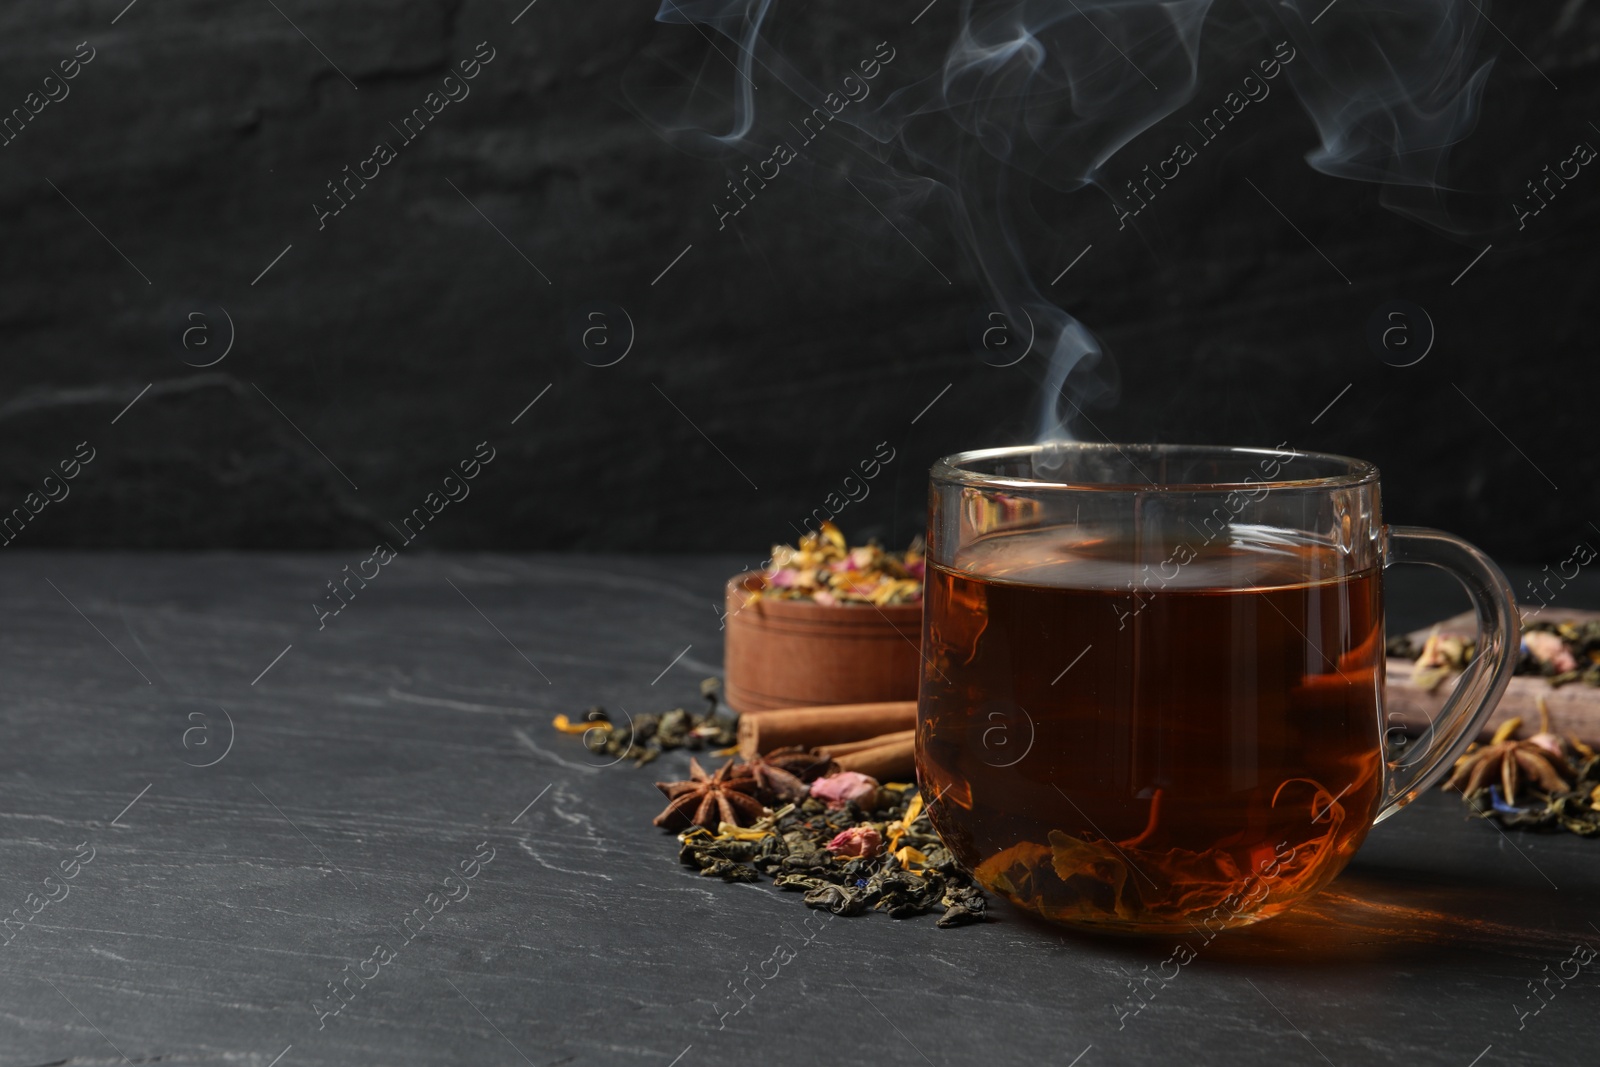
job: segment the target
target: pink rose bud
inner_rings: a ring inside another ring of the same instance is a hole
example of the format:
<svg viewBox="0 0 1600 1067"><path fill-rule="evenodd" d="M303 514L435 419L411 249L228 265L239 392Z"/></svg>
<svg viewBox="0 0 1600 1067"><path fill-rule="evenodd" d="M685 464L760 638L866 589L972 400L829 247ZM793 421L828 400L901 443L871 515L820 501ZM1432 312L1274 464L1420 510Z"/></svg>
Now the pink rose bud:
<svg viewBox="0 0 1600 1067"><path fill-rule="evenodd" d="M854 771L842 771L811 783L810 796L825 801L830 808L842 808L849 802L853 801L863 808L871 807L878 788L878 782L872 777Z"/></svg>
<svg viewBox="0 0 1600 1067"><path fill-rule="evenodd" d="M1565 644L1558 635L1543 631L1531 631L1523 634L1523 643L1536 660L1541 663L1550 663L1556 660L1560 653L1566 650Z"/></svg>
<svg viewBox="0 0 1600 1067"><path fill-rule="evenodd" d="M862 825L849 828L835 836L827 846L828 850L837 855L870 858L878 854L882 846L882 837L876 829L869 825Z"/></svg>
<svg viewBox="0 0 1600 1067"><path fill-rule="evenodd" d="M1556 734L1541 732L1528 739L1530 743L1548 751L1556 756L1565 758L1565 747L1563 739Z"/></svg>

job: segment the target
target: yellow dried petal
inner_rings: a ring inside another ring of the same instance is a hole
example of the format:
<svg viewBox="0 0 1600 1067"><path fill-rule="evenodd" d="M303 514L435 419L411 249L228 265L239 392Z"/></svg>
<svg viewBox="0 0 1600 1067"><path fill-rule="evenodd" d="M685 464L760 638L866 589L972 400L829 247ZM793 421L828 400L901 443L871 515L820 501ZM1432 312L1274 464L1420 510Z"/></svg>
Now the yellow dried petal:
<svg viewBox="0 0 1600 1067"><path fill-rule="evenodd" d="M1447 664L1441 664L1437 666L1415 669L1412 675L1411 680L1414 685L1426 692L1432 692L1447 678L1453 673L1453 669Z"/></svg>
<svg viewBox="0 0 1600 1067"><path fill-rule="evenodd" d="M773 835L774 831L770 829L759 829L755 827L743 828L731 823L721 822L719 826L717 836L719 840L758 841Z"/></svg>
<svg viewBox="0 0 1600 1067"><path fill-rule="evenodd" d="M923 810L923 795L919 792L911 801L902 820L890 823L888 829L890 839L889 852L895 852L899 845L900 838L906 833ZM892 784L886 788L896 788Z"/></svg>
<svg viewBox="0 0 1600 1067"><path fill-rule="evenodd" d="M926 855L915 848L908 845L894 852L895 857L903 868L912 873L920 875L925 872L916 868L926 868L929 862Z"/></svg>
<svg viewBox="0 0 1600 1067"><path fill-rule="evenodd" d="M1505 741L1517 732L1524 723L1520 717L1513 717L1502 724L1496 731L1489 744L1499 744Z"/></svg>
<svg viewBox="0 0 1600 1067"><path fill-rule="evenodd" d="M1422 649L1414 664L1417 670L1434 667L1442 665L1437 653L1440 636L1438 629L1434 628L1426 640Z"/></svg>
<svg viewBox="0 0 1600 1067"><path fill-rule="evenodd" d="M598 726L604 726L604 722L582 722L574 723L564 714L559 714L553 718L552 725L555 729L565 734L581 735Z"/></svg>
<svg viewBox="0 0 1600 1067"><path fill-rule="evenodd" d="M846 540L840 529L830 521L826 521L821 525L820 534L823 542L835 548L842 553L849 551Z"/></svg>

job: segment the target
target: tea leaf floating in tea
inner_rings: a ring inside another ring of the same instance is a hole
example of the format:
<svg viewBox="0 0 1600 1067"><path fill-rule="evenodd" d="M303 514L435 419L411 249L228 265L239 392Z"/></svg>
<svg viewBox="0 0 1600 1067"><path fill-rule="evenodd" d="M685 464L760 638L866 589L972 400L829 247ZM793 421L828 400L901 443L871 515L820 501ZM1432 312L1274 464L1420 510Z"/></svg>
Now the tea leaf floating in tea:
<svg viewBox="0 0 1600 1067"><path fill-rule="evenodd" d="M1307 826L1321 827L1321 833L1262 855L1253 870L1242 869L1232 854L1221 848L1196 851L1175 847L1163 849L1142 847L1155 833L1159 809L1153 798L1151 821L1138 835L1118 842L1087 839L1057 830L1049 831L1047 845L1023 841L990 857L975 871L977 877L1023 905L1059 921L1169 923L1176 925L1216 922L1228 926L1236 916L1267 901L1275 884L1293 886L1319 869L1326 849L1335 845L1345 814L1337 796L1311 779L1297 778L1284 781L1274 793L1272 807L1290 803L1292 786L1310 786Z"/></svg>

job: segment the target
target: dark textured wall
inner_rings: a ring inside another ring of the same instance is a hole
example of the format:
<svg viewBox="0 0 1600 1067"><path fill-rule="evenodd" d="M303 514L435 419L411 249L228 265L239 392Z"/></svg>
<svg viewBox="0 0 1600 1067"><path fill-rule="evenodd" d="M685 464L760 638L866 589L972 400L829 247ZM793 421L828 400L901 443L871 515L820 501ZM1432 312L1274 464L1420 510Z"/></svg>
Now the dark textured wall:
<svg viewBox="0 0 1600 1067"><path fill-rule="evenodd" d="M807 159L720 231L715 210L732 167L645 121L682 103L708 124L741 77L696 28L655 23L653 4L570 0L318 4L160 0L26 1L0 11L0 108L18 107L85 41L95 58L1 150L0 505L14 508L86 440L95 458L15 539L16 546L293 547L370 545L488 440L494 458L422 536L431 548L723 548L762 554L873 453L893 451L867 498L840 515L848 530L906 540L921 523L926 465L939 453L1029 438L1043 374L1038 356L998 369L974 352L972 325L987 306L949 220L932 205L894 221L830 175L859 153L844 136L817 141ZM1588 167L1519 231L1510 206L1523 184L1600 134L1599 28L1592 3L1494 7L1484 46L1498 54L1476 128L1457 148L1450 173L1479 229L1452 240L1383 210L1373 186L1322 176L1304 162L1316 132L1286 89L1253 106L1126 231L1098 192L1036 197L1045 228L1025 235L1030 268L1043 287L1089 244L1094 247L1049 291L1096 331L1112 354L1120 394L1087 409L1081 436L1297 445L1360 454L1384 466L1389 518L1454 528L1508 559L1553 563L1594 530L1594 446L1597 167ZM785 23L782 45L802 63L851 62L891 39L898 53L877 86L885 93L935 70L956 15L949 1L910 22L920 5L811 4ZM1167 154L1172 131L1211 106L1270 45L1250 17L1217 6L1194 102L1129 145L1105 170L1118 179ZM1396 298L1425 308L1437 337L1417 366L1386 366L1365 338L1373 312ZM392 129L482 43L492 59L410 144ZM401 147L336 216L326 187L385 140ZM756 67L759 102L776 107L785 89Z"/></svg>

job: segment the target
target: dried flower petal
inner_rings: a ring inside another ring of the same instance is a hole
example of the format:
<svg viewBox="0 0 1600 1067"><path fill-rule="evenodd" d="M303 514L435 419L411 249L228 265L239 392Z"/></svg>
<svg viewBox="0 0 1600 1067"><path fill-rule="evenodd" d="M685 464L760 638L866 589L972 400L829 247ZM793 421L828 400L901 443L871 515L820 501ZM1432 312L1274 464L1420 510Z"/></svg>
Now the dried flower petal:
<svg viewBox="0 0 1600 1067"><path fill-rule="evenodd" d="M882 837L878 830L870 825L859 825L848 828L836 835L826 846L827 850L837 855L870 858L876 856L882 847Z"/></svg>
<svg viewBox="0 0 1600 1067"><path fill-rule="evenodd" d="M716 835L695 826L678 835L680 862L706 875L730 881L750 881L763 874L772 878L775 887L802 893L805 905L848 917L879 911L897 920L943 908L940 926L983 920L987 902L969 873L959 868L926 821L911 809L918 795L910 785L898 788L883 787L884 817L890 824L907 826L895 856L885 849L883 823L853 818L849 809L829 810L814 796L767 813L747 830L724 824Z"/></svg>
<svg viewBox="0 0 1600 1067"><path fill-rule="evenodd" d="M863 807L868 807L878 791L878 783L873 777L852 771L843 771L811 783L809 795L825 802L830 809L842 808L852 801Z"/></svg>
<svg viewBox="0 0 1600 1067"><path fill-rule="evenodd" d="M605 723L603 719L598 724L594 721L573 723L565 714L557 714L552 721L552 726L557 730L563 733L580 735L596 728L597 725L604 727Z"/></svg>
<svg viewBox="0 0 1600 1067"><path fill-rule="evenodd" d="M919 850L908 845L900 848L893 853L901 866L914 873L920 873L919 868L925 868L929 865L928 857Z"/></svg>
<svg viewBox="0 0 1600 1067"><path fill-rule="evenodd" d="M861 603L883 606L921 602L924 554L920 539L903 553L890 553L875 543L851 548L837 526L826 522L820 531L802 536L797 546L774 546L764 577L764 588L753 592L753 598L812 599L821 604Z"/></svg>
<svg viewBox="0 0 1600 1067"><path fill-rule="evenodd" d="M911 826L921 814L924 808L923 797L919 791L908 806L902 820L889 823L890 841L889 850L898 852L900 839L908 832Z"/></svg>
<svg viewBox="0 0 1600 1067"><path fill-rule="evenodd" d="M1531 631L1523 634L1522 643L1535 660L1541 663L1549 664L1555 661L1559 653L1566 651L1566 644L1558 634L1541 631Z"/></svg>

